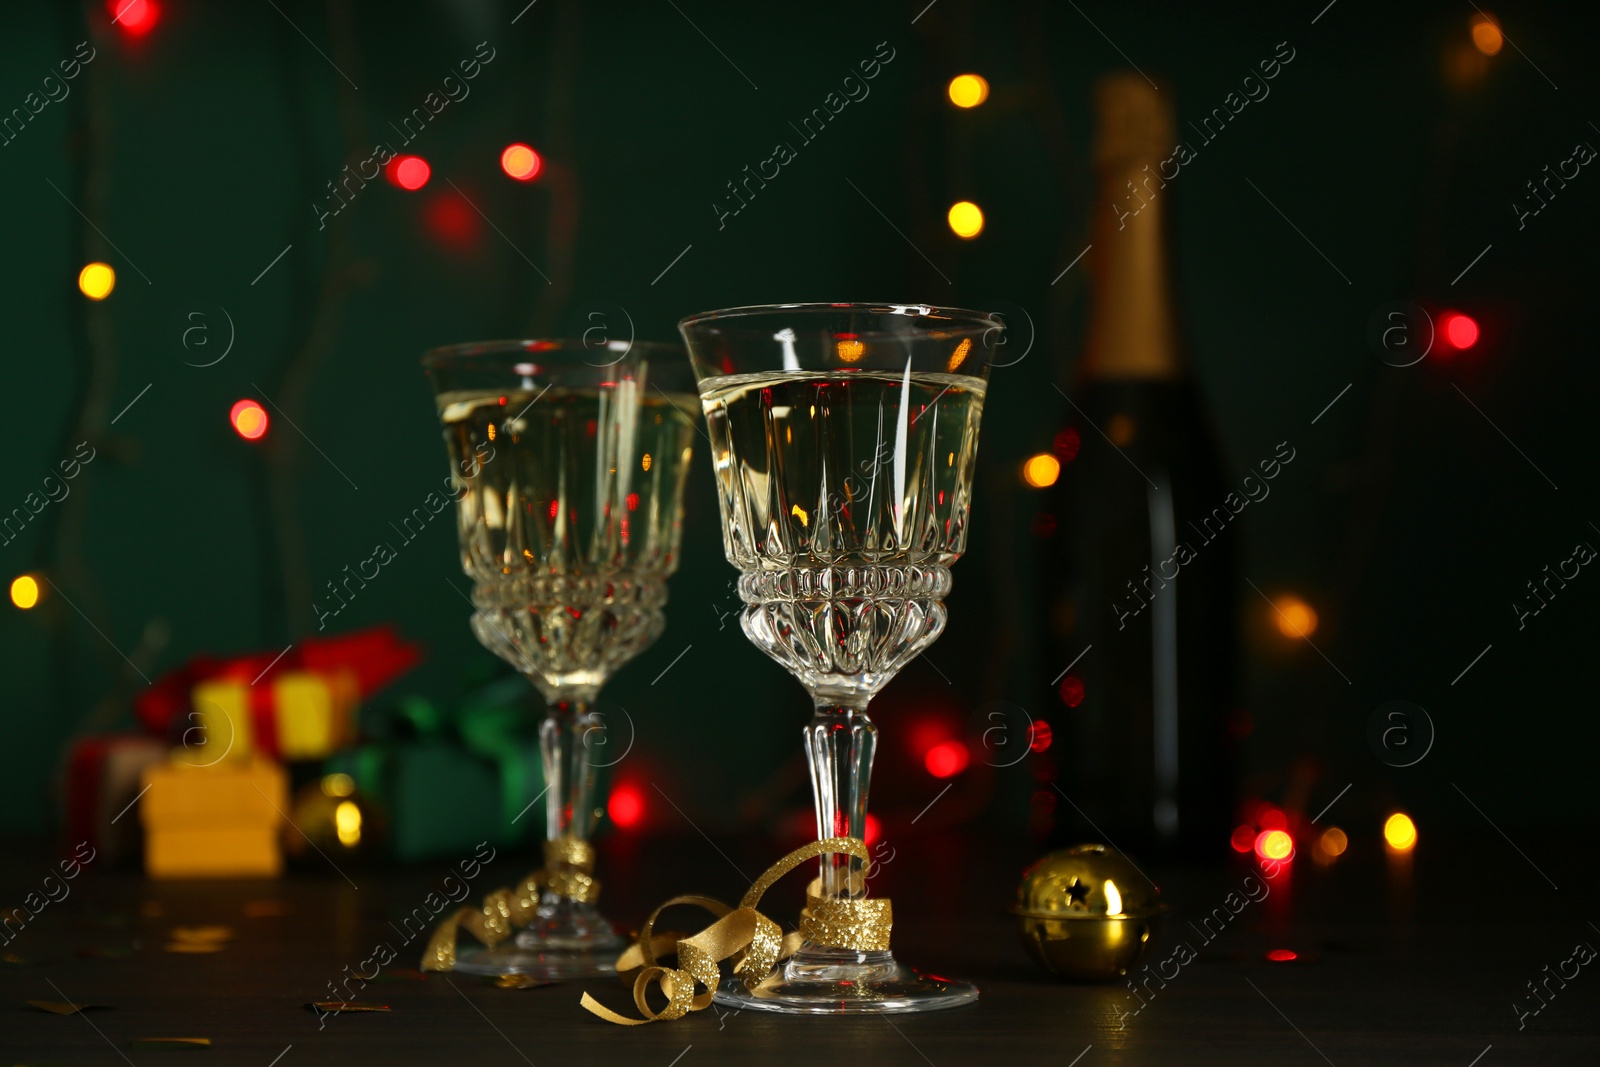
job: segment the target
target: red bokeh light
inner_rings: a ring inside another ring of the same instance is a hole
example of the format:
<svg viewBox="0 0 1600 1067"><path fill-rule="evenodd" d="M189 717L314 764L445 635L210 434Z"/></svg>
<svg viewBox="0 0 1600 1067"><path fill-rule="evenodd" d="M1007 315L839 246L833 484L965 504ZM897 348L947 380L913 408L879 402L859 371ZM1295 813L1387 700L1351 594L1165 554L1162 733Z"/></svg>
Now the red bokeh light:
<svg viewBox="0 0 1600 1067"><path fill-rule="evenodd" d="M1084 684L1078 676L1068 675L1062 682L1059 688L1060 699L1069 707L1077 707L1082 703L1085 693Z"/></svg>
<svg viewBox="0 0 1600 1067"><path fill-rule="evenodd" d="M108 0L107 7L115 25L132 36L142 36L154 27L159 18L160 10L154 0Z"/></svg>
<svg viewBox="0 0 1600 1067"><path fill-rule="evenodd" d="M937 778L950 778L966 770L970 757L966 745L960 741L946 741L929 748L924 757L924 764L929 774Z"/></svg>
<svg viewBox="0 0 1600 1067"><path fill-rule="evenodd" d="M423 157L413 155L400 155L391 160L385 167L385 175L391 183L403 189L414 191L422 188L427 184L431 176L431 168Z"/></svg>
<svg viewBox="0 0 1600 1067"><path fill-rule="evenodd" d="M1048 722L1040 720L1030 724L1028 734L1028 741L1030 749L1037 753L1046 751L1051 745L1053 740L1053 732Z"/></svg>
<svg viewBox="0 0 1600 1067"><path fill-rule="evenodd" d="M478 241L481 233L480 219L469 204L457 196L442 194L429 201L424 213L425 223L432 234L443 243L463 248L473 245Z"/></svg>
<svg viewBox="0 0 1600 1067"><path fill-rule="evenodd" d="M874 814L866 814L863 836L864 843L870 846L881 838L881 822Z"/></svg>
<svg viewBox="0 0 1600 1067"><path fill-rule="evenodd" d="M516 180L527 182L533 181L542 170L542 159L531 147L520 143L513 143L505 148L500 157L501 167L506 174Z"/></svg>
<svg viewBox="0 0 1600 1067"><path fill-rule="evenodd" d="M1251 851L1254 845L1256 834L1255 828L1247 824L1236 826L1231 835L1230 840L1231 847L1236 851L1242 853L1247 853Z"/></svg>
<svg viewBox="0 0 1600 1067"><path fill-rule="evenodd" d="M1288 825L1286 816L1281 810L1274 807L1269 807L1258 813L1258 824L1262 830L1286 830Z"/></svg>
<svg viewBox="0 0 1600 1067"><path fill-rule="evenodd" d="M1443 317L1442 331L1447 342L1456 349L1464 350L1473 346L1479 338L1480 330L1476 321L1468 315L1452 312Z"/></svg>
<svg viewBox="0 0 1600 1067"><path fill-rule="evenodd" d="M1297 959L1298 955L1295 951L1287 949L1273 949L1266 954L1266 958L1271 961L1278 962L1282 962L1291 961Z"/></svg>
<svg viewBox="0 0 1600 1067"><path fill-rule="evenodd" d="M268 428L269 420L266 412L256 401L245 399L235 403L230 410L230 422L237 433L246 440L256 440L264 436Z"/></svg>
<svg viewBox="0 0 1600 1067"><path fill-rule="evenodd" d="M638 506L640 498L638 493L629 493L625 499L625 503L627 510L631 512L636 510Z"/></svg>
<svg viewBox="0 0 1600 1067"><path fill-rule="evenodd" d="M1063 464L1072 461L1078 453L1080 445L1080 438L1076 428L1068 427L1057 434L1053 442L1053 451Z"/></svg>
<svg viewBox="0 0 1600 1067"><path fill-rule="evenodd" d="M619 829L628 829L640 824L645 814L644 799L639 789L631 784L619 784L612 792L607 805L607 813Z"/></svg>

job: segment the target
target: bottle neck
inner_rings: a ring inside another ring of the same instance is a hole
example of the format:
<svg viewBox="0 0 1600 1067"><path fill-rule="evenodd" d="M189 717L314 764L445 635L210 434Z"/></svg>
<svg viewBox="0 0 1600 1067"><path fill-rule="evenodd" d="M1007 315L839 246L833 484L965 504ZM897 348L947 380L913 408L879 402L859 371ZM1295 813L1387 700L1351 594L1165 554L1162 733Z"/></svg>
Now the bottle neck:
<svg viewBox="0 0 1600 1067"><path fill-rule="evenodd" d="M1089 328L1080 373L1085 380L1179 380L1185 375L1173 302L1166 245L1167 205L1172 192L1159 172L1159 160L1129 157L1102 165L1091 253L1092 297Z"/></svg>

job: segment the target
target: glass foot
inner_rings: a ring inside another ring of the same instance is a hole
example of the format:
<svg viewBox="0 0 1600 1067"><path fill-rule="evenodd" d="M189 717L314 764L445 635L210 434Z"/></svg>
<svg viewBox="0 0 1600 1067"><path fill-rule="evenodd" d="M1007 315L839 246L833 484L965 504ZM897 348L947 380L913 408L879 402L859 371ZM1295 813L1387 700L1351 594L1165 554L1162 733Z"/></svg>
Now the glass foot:
<svg viewBox="0 0 1600 1067"><path fill-rule="evenodd" d="M558 980L616 974L615 961L627 945L593 904L582 903L546 894L538 910L538 917L510 940L492 949L460 950L454 970L465 974L488 975L519 974L547 980Z"/></svg>
<svg viewBox="0 0 1600 1067"><path fill-rule="evenodd" d="M714 1001L724 1007L796 1014L845 1014L900 1013L938 1010L977 1002L979 989L971 983L925 974L897 962L890 951L860 952L805 946L753 991L736 978L724 979Z"/></svg>

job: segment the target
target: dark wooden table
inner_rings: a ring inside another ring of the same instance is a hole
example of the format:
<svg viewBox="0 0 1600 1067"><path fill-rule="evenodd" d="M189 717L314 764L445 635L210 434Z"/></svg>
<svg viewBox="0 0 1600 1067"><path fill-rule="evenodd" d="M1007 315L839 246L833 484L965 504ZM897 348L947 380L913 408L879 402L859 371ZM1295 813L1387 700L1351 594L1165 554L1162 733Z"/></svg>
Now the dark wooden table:
<svg viewBox="0 0 1600 1067"><path fill-rule="evenodd" d="M393 1012L319 1018L304 1007L384 940L398 940L390 924L437 888L447 868L307 870L273 882L153 883L132 872L89 867L1 950L21 960L0 962L0 1063L156 1063L179 1053L136 1049L129 1039L154 1036L209 1037L213 1047L193 1054L229 1064L292 1067L314 1064L627 1064L688 1067L709 1063L958 1065L1251 1064L1591 1064L1600 1062L1600 961L1554 979L1580 942L1600 947L1593 842L1585 838L1520 843L1544 874L1497 836L1448 843L1427 839L1408 864L1393 864L1366 842L1328 870L1300 860L1213 938L1191 925L1241 887L1249 866L1151 870L1177 913L1150 957L1159 966L1185 941L1198 957L1140 985L1068 985L1043 976L1024 955L1004 906L1033 847L979 837L906 842L875 884L896 903L895 945L902 959L978 981L983 995L977 1006L918 1016L815 1018L704 1011L677 1022L627 1029L603 1023L578 1008L580 988L621 1009L629 1002L619 981L505 991L460 974L371 985L360 998L391 1005ZM696 888L731 900L780 849L696 838L610 843L601 851L607 912L624 923L637 921L660 897ZM0 851L0 906L21 903L56 866L42 846L13 845ZM225 923L238 935L225 951L191 956L164 951L172 926ZM502 857L476 881L475 892L513 880L528 866L524 857ZM33 999L108 1005L90 1014L57 1017L25 1007ZM792 922L802 878L769 896L773 917ZM246 918L245 904L276 900L287 914ZM1519 1020L1516 1005L1531 1012L1530 981L1545 989L1542 1009ZM415 944L392 967L416 967ZM1272 962L1272 949L1294 950L1294 961Z"/></svg>

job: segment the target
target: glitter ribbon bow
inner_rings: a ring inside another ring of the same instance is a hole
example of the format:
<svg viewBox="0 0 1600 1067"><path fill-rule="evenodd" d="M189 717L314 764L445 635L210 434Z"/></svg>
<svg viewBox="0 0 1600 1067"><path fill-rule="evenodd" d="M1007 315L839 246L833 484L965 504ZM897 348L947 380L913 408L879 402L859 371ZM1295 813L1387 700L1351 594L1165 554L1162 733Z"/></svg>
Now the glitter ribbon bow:
<svg viewBox="0 0 1600 1067"><path fill-rule="evenodd" d="M768 868L751 886L736 908L704 896L679 896L666 901L650 914L636 941L616 962L619 973L641 968L633 980L633 999L643 1018L628 1018L605 1007L585 992L581 1006L602 1019L625 1026L673 1020L710 1005L721 979L720 961L732 960L734 974L751 990L769 977L778 962L791 956L805 941L824 946L864 951L885 950L889 947L892 911L889 899L835 899L822 896L820 877L807 886L807 906L802 910L798 932L784 936L778 925L755 908L766 890L805 860L824 854L849 855L870 865L866 844L858 838L836 837L815 842L790 853ZM653 933L655 921L665 909L679 905L699 906L716 916L716 921L692 937ZM651 1008L646 997L653 982L669 1003L660 1012ZM656 954L676 954L678 967L659 965ZM862 887L866 875L866 867L850 880L852 892Z"/></svg>
<svg viewBox="0 0 1600 1067"><path fill-rule="evenodd" d="M534 920L543 891L551 891L560 896L583 902L593 902L599 895L600 883L592 874L595 862L594 848L587 842L564 836L557 840L544 842L544 867L531 873L515 889L503 887L487 893L481 908L461 907L439 925L425 950L421 965L423 971L451 971L455 966L458 931L462 928L491 949Z"/></svg>

